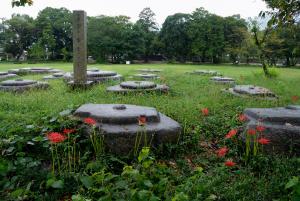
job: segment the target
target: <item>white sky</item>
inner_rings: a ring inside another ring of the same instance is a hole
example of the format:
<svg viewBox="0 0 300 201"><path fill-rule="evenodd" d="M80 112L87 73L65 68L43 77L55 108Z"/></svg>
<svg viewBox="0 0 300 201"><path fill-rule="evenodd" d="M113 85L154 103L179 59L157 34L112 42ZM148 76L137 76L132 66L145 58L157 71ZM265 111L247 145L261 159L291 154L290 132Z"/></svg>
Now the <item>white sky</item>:
<svg viewBox="0 0 300 201"><path fill-rule="evenodd" d="M89 16L95 16L103 14L111 16L120 15L126 15L131 17L132 21L136 21L141 10L146 7L150 7L156 14L156 19L159 24L162 24L167 16L178 12L185 13L190 13L196 9L196 8L203 7L210 12L223 16L228 16L236 14L240 14L243 18L254 17L258 15L261 10L266 10L265 3L260 0L34 0L34 5L30 7L12 8L11 5L11 0L0 0L0 17L10 18L10 16L14 13L28 14L33 17L37 16L38 12L48 6L56 8L64 7L70 10L85 10Z"/></svg>

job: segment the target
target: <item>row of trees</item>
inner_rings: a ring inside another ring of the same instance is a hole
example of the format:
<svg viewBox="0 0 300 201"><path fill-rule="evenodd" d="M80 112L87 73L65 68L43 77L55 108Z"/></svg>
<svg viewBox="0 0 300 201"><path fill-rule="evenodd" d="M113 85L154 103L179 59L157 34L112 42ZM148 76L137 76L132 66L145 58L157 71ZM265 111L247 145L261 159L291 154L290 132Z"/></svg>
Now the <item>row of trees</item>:
<svg viewBox="0 0 300 201"><path fill-rule="evenodd" d="M167 17L161 28L157 25L153 11L149 8L144 8L140 14L138 22L132 23L128 16L118 16L114 17L106 16L88 17L88 49L89 55L101 62L109 62L118 63L127 60L138 60L165 59L171 61L184 62L188 61L217 63L227 61L235 62L240 61L251 62L260 61L262 51L267 62L274 64L284 59L286 65L294 65L300 56L300 24L296 22L288 25L268 27L267 35L263 30L259 30L256 21L247 21L238 15L227 17L221 17L210 13L201 7L190 14L177 13ZM72 56L72 13L65 8L57 9L48 7L40 12L35 20L27 15L13 15L11 19L3 20L0 26L0 46L4 47L6 52L12 54L17 60L26 50L31 59L71 60ZM262 43L257 45L257 40Z"/></svg>

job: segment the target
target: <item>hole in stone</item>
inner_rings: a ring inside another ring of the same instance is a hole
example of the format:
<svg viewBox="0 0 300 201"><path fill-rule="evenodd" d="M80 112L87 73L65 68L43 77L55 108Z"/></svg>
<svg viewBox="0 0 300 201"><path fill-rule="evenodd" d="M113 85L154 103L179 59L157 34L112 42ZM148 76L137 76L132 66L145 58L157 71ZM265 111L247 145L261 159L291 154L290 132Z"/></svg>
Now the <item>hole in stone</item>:
<svg viewBox="0 0 300 201"><path fill-rule="evenodd" d="M119 110L125 110L126 108L126 106L124 105L117 105L112 107L114 108L112 109Z"/></svg>

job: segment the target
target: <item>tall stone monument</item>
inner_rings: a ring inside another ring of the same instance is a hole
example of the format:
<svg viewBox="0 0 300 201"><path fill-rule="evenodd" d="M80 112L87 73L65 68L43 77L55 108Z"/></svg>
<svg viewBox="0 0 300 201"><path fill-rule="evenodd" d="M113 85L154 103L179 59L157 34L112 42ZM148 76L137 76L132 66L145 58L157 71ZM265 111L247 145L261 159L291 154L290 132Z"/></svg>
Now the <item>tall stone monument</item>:
<svg viewBox="0 0 300 201"><path fill-rule="evenodd" d="M74 10L76 11L73 11L73 62L74 80L70 82L71 86L73 86L73 88L84 88L92 83L87 81L87 16L85 11L78 10Z"/></svg>

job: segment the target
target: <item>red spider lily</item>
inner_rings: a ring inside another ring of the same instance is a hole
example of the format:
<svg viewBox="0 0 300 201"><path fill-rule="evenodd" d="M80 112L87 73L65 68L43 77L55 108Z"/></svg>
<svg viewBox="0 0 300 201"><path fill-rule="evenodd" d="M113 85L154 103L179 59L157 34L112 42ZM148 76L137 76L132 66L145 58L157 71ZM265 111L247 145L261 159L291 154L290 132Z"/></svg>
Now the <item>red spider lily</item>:
<svg viewBox="0 0 300 201"><path fill-rule="evenodd" d="M291 98L293 102L297 102L299 100L299 96L292 96L292 98Z"/></svg>
<svg viewBox="0 0 300 201"><path fill-rule="evenodd" d="M66 138L63 134L56 132L50 132L47 136L48 140L52 143L54 144L63 142Z"/></svg>
<svg viewBox="0 0 300 201"><path fill-rule="evenodd" d="M208 108L205 108L201 109L201 111L203 116L208 116L209 115L209 111Z"/></svg>
<svg viewBox="0 0 300 201"><path fill-rule="evenodd" d="M243 114L240 114L238 118L238 119L240 122L244 122L248 120L247 116Z"/></svg>
<svg viewBox="0 0 300 201"><path fill-rule="evenodd" d="M233 129L228 132L228 133L225 137L225 139L227 139L231 138L236 135L238 131L236 130L238 129Z"/></svg>
<svg viewBox="0 0 300 201"><path fill-rule="evenodd" d="M247 134L250 135L255 135L256 134L256 130L254 129L248 129Z"/></svg>
<svg viewBox="0 0 300 201"><path fill-rule="evenodd" d="M84 123L88 124L93 126L96 125L97 122L95 122L97 121L92 118L85 118L84 121Z"/></svg>
<svg viewBox="0 0 300 201"><path fill-rule="evenodd" d="M232 167L236 165L236 163L231 160L227 160L224 164L226 165L224 166L231 167Z"/></svg>
<svg viewBox="0 0 300 201"><path fill-rule="evenodd" d="M67 135L73 133L77 131L74 129L66 129L66 127L63 131L63 133Z"/></svg>
<svg viewBox="0 0 300 201"><path fill-rule="evenodd" d="M140 115L142 116L139 116L138 120L138 124L141 126L144 126L146 123L146 116L144 115Z"/></svg>
<svg viewBox="0 0 300 201"><path fill-rule="evenodd" d="M216 152L218 157L224 157L227 153L229 150L227 147L225 147L218 149Z"/></svg>
<svg viewBox="0 0 300 201"><path fill-rule="evenodd" d="M263 145L266 145L270 143L270 140L266 138L261 138L258 140L258 144L259 143Z"/></svg>
<svg viewBox="0 0 300 201"><path fill-rule="evenodd" d="M256 125L256 129L258 132L262 132L265 131L266 128L264 126L260 125L259 125L257 127Z"/></svg>

